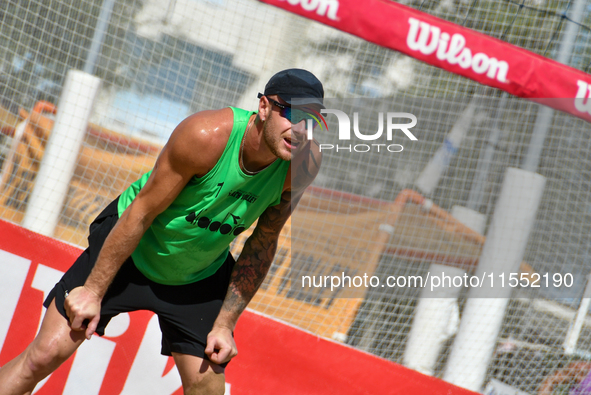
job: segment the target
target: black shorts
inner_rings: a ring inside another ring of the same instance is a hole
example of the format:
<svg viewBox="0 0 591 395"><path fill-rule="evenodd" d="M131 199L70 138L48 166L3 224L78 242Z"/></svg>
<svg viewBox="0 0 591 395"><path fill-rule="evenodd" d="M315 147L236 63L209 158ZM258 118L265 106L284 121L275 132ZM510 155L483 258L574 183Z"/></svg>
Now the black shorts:
<svg viewBox="0 0 591 395"><path fill-rule="evenodd" d="M136 268L131 258L127 259L119 271L102 300L100 320L96 332L102 336L109 321L119 313L140 310L148 310L157 313L162 334L162 343L161 354L170 356L174 352L192 355L207 359L205 352L207 337L220 310L227 291L232 270L235 262L231 254L214 275L191 284L177 286L163 285L149 280ZM48 308L54 298L59 312L67 319L64 307L65 293L84 284L94 265L104 241L118 219L117 198L90 224L89 246L79 257L52 290L43 304Z"/></svg>

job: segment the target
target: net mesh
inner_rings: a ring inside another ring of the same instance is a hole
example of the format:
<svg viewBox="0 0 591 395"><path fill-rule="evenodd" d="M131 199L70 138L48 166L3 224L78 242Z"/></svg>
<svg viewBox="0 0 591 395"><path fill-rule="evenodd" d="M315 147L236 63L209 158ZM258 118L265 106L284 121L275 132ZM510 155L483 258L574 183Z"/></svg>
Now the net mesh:
<svg viewBox="0 0 591 395"><path fill-rule="evenodd" d="M88 224L103 206L153 165L159 151L176 124L193 112L232 105L255 110L256 96L271 75L284 68L297 67L309 69L323 81L327 97L340 99L371 98L417 116L419 141L410 145L404 140L405 155L366 156L325 151L321 173L297 210L314 216L317 242L311 249L333 245L348 246L360 237L351 231L361 222L374 221L377 230L382 216L395 215L393 234L373 233L356 250L377 276L398 275L424 276L434 262L472 270L486 239L463 228L449 213L458 205L482 214L489 226L508 167L523 167L542 107L428 65L328 27L254 1L201 0L91 1L51 0L20 0L5 2L0 9L0 147L2 170L0 189L0 218L17 223L22 221L55 118L56 108L69 69L80 69L95 75L103 81L78 158L54 236L85 247ZM589 258L590 200L589 124L565 113L551 112L549 130L536 171L547 180L521 269L543 274L573 274L577 295L565 297L556 289L526 299L516 290L506 310L486 375L486 384L497 380L529 394L535 394L559 371L574 361L591 359L591 320L586 318L573 351L563 347L582 299L591 265ZM329 262L324 266L306 256L290 254L289 236L309 240L295 221L287 226L275 263L251 308L402 364L419 303L417 289L366 288L363 294L342 298L298 283L304 274L341 273L348 264ZM447 0L402 2L414 8L589 72L591 65L589 4L571 1L529 0L515 1ZM471 124L435 188L427 194L416 187L417 180L471 102L475 109ZM456 332L450 324L430 373L444 378ZM462 289L448 316L459 319L466 303L467 289ZM574 29L575 38L565 51L566 30ZM369 130L375 130L375 121L364 120ZM425 208L423 198L429 198L435 205ZM233 245L233 252L239 253L241 238ZM402 209L393 203L404 197ZM555 385L557 394L567 385Z"/></svg>

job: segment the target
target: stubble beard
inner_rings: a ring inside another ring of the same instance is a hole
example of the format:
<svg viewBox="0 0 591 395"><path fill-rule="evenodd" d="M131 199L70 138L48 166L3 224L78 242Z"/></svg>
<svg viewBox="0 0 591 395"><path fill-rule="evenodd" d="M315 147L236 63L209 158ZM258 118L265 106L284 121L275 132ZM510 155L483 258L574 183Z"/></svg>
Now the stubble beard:
<svg viewBox="0 0 591 395"><path fill-rule="evenodd" d="M284 152L280 148L285 145L283 139L275 133L268 127L268 123L264 121L263 128L263 138L265 143L273 155L285 161L291 161L293 153L286 150ZM267 119L270 120L271 116Z"/></svg>

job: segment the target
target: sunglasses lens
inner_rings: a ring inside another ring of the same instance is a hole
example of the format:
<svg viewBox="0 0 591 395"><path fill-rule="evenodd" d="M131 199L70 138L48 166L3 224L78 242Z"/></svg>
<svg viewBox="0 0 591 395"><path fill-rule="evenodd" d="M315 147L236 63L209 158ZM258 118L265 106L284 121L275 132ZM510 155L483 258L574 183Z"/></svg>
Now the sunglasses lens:
<svg viewBox="0 0 591 395"><path fill-rule="evenodd" d="M291 120L292 114L292 110L290 107L280 108L280 115L285 118Z"/></svg>
<svg viewBox="0 0 591 395"><path fill-rule="evenodd" d="M299 110L295 109L291 109L291 117L290 119L292 124L297 124L301 122L301 121L305 121L307 125L307 120L312 120L313 125L311 126L315 127L316 125L316 121L312 115L311 114L304 111Z"/></svg>
<svg viewBox="0 0 591 395"><path fill-rule="evenodd" d="M312 120L312 126L314 129L317 125L316 119L309 113L301 110L290 108L292 107L287 107L283 108L280 108L280 115L285 118L290 120L291 123L295 125L299 123L304 120L307 126L307 119Z"/></svg>

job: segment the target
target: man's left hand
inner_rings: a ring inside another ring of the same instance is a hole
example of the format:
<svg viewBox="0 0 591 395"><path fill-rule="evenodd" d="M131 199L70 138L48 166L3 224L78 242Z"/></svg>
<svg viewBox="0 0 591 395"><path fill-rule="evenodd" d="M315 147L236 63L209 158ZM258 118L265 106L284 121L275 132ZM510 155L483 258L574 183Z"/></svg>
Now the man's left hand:
<svg viewBox="0 0 591 395"><path fill-rule="evenodd" d="M217 364L221 364L229 361L238 354L237 348L233 337L232 332L229 328L221 327L214 327L208 335L207 340L207 345L205 352L211 361Z"/></svg>

